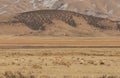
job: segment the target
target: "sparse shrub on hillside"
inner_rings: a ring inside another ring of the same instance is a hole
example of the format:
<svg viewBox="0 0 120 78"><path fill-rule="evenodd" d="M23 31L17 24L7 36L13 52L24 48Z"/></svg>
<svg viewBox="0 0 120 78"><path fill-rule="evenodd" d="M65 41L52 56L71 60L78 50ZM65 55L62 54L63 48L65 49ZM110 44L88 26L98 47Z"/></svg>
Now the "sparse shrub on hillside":
<svg viewBox="0 0 120 78"><path fill-rule="evenodd" d="M110 21L108 22L112 24L117 23L110 20L102 18L95 17L91 16L89 16L85 18L88 18L86 20L88 23L89 24L97 28L99 28L105 30L111 30L115 27L113 26L114 27L107 25L109 24L101 23L103 21L107 22Z"/></svg>
<svg viewBox="0 0 120 78"><path fill-rule="evenodd" d="M120 23L118 23L117 28L117 30L120 30Z"/></svg>
<svg viewBox="0 0 120 78"><path fill-rule="evenodd" d="M39 11L34 11L22 13L17 15L15 18L18 18L16 19L20 21L19 22L26 24L28 27L34 30L45 30L45 24L51 24L53 23L52 20L60 20L74 27L78 26L77 25L74 19L73 20L73 16L77 17L81 18L79 17L83 17L88 23L89 24L97 28L108 30L112 30L113 28L117 27L117 25L115 26L111 26L116 24L117 23L110 20L103 18L96 17L92 16L84 15L74 12L62 10L37 10ZM108 22L108 24L104 23L105 22L101 23L103 21ZM118 28L119 30L119 26L118 24Z"/></svg>
<svg viewBox="0 0 120 78"><path fill-rule="evenodd" d="M22 23L26 24L28 27L34 30L45 30L45 28L44 24L49 24L54 23L52 21L53 19L62 20L64 22L69 24L70 25L75 27L76 25L76 24L72 17L73 15L73 13L68 11L64 11L54 10L39 10L41 11L28 12L19 14L19 15L14 18L16 18Z"/></svg>

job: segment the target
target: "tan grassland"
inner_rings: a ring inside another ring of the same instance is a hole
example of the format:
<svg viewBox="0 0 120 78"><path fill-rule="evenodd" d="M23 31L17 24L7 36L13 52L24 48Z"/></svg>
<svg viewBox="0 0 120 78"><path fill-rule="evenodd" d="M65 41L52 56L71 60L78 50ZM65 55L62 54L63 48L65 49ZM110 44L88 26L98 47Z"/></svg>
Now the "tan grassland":
<svg viewBox="0 0 120 78"><path fill-rule="evenodd" d="M45 48L31 49L27 49L23 48L25 49L0 49L0 78L119 78L120 76L120 48L79 48Z"/></svg>
<svg viewBox="0 0 120 78"><path fill-rule="evenodd" d="M55 37L27 36L14 36L8 35L10 36L1 35L0 38L0 46L4 46L4 48L0 48L0 78L120 78L120 48L116 48L108 47L111 46L117 46L119 47L120 43L120 39L118 38L111 38L103 37L105 38L95 37L80 37L82 38L76 37ZM35 46L38 48L24 48L26 47L20 48L14 48L14 46ZM90 48L88 47L84 48L80 47L76 48L72 48L71 46L77 47L78 46L99 46L98 48L93 48L95 47ZM59 46L67 46L69 48L59 48ZM101 48L100 46L108 46L107 48ZM57 48L51 48L51 46L58 46ZM9 46L13 46L12 49L8 48ZM39 47L41 46L46 46L43 48ZM50 47L45 47L48 46Z"/></svg>

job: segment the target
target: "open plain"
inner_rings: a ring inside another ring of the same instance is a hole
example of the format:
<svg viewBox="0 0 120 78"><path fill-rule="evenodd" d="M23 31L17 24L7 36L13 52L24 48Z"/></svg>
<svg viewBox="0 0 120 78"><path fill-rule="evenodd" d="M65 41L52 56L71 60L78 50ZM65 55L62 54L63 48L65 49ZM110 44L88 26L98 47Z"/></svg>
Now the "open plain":
<svg viewBox="0 0 120 78"><path fill-rule="evenodd" d="M13 16L3 17L0 18L0 78L120 78L120 23L117 21L113 21L109 19L95 17L81 14L69 11L59 10L37 10L39 11L34 11L17 14Z"/></svg>
<svg viewBox="0 0 120 78"><path fill-rule="evenodd" d="M120 49L118 48L111 48L113 49L107 48L66 48L45 48L31 49L27 49L23 48L25 49L0 49L0 77L3 78L119 78L120 76Z"/></svg>
<svg viewBox="0 0 120 78"><path fill-rule="evenodd" d="M23 36L12 36L8 35L10 36L0 36L0 77L3 78L120 78L120 40L117 36L117 38L111 38L103 37L105 38L95 37L53 37Z"/></svg>
<svg viewBox="0 0 120 78"><path fill-rule="evenodd" d="M83 46L88 47L86 46L91 47L93 46L94 48L95 46L98 47L96 46L101 47L119 47L120 45L120 38L118 37L63 37L65 36L61 37L63 36L58 37L46 36L22 36L6 35L0 35L0 46L41 46L45 47L43 46L50 47L48 46L59 47L65 46L68 47L83 47L81 46L85 47Z"/></svg>

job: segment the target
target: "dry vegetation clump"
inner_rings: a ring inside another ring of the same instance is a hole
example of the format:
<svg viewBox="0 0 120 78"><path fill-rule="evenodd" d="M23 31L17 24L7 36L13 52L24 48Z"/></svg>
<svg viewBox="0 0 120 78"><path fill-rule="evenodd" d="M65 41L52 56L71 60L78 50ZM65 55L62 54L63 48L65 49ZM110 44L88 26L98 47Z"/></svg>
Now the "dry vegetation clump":
<svg viewBox="0 0 120 78"><path fill-rule="evenodd" d="M57 65L62 65L68 67L72 66L70 65L72 64L68 61L61 60L57 60L52 62L54 63L52 64Z"/></svg>
<svg viewBox="0 0 120 78"><path fill-rule="evenodd" d="M38 78L53 78L51 77L46 75L42 75Z"/></svg>
<svg viewBox="0 0 120 78"><path fill-rule="evenodd" d="M68 62L63 62L65 61L57 62L58 61L52 63L56 65L61 65L65 66L70 67L71 64Z"/></svg>
<svg viewBox="0 0 120 78"><path fill-rule="evenodd" d="M37 69L42 69L42 66L38 65L33 65L32 68Z"/></svg>
<svg viewBox="0 0 120 78"><path fill-rule="evenodd" d="M31 75L27 74L29 75L25 75L20 72L18 72L14 73L10 71L6 71L3 75L0 75L0 78L35 78L35 76Z"/></svg>
<svg viewBox="0 0 120 78"><path fill-rule="evenodd" d="M98 78L120 78L120 77L116 76L114 76L104 75Z"/></svg>
<svg viewBox="0 0 120 78"><path fill-rule="evenodd" d="M57 76L53 76L55 77L48 75L43 75L41 74L40 76L40 73L38 77L34 75L28 74L26 74L26 75L20 72L18 72L14 73L10 71L6 71L4 74L0 75L0 78L60 78ZM108 75L98 76L100 77L96 76L92 75L94 76L86 76L88 75L81 77L82 76L78 76L76 77L78 78L120 78L119 76ZM63 75L62 78L77 78L73 76L71 75Z"/></svg>
<svg viewBox="0 0 120 78"><path fill-rule="evenodd" d="M106 61L102 60L87 60L87 64L96 65L107 65L107 66L111 64Z"/></svg>
<svg viewBox="0 0 120 78"><path fill-rule="evenodd" d="M89 77L91 76L84 76L81 78L120 78L119 76L108 75L104 75L102 76L97 77L93 76Z"/></svg>

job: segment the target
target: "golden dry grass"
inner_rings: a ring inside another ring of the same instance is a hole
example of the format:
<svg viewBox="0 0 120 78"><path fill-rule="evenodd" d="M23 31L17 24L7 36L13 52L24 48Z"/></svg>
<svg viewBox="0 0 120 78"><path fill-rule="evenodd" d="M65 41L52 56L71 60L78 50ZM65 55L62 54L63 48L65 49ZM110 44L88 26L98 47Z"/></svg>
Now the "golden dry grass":
<svg viewBox="0 0 120 78"><path fill-rule="evenodd" d="M118 78L120 77L119 72L120 74L120 57L119 59L120 53L120 48L80 48L43 48L31 49L27 49L23 48L25 49L0 49L0 74L1 78L20 78L19 76L20 72L23 78ZM7 72L11 72L10 75L10 77L6 77L5 73Z"/></svg>
<svg viewBox="0 0 120 78"><path fill-rule="evenodd" d="M120 39L118 38L112 38L102 37L104 38L98 37L73 37L55 37L27 36L23 36L1 35L0 38L0 46L4 46L4 48L0 48L0 77L3 78L22 78L20 77L27 78L119 78L120 76L120 52L120 48L109 48L111 47L105 48L100 48L103 46L119 46L120 44ZM72 46L78 46L76 47L83 46L102 46L98 48L91 47L93 48L86 47L88 48L72 48ZM34 46L38 48L31 48L33 47L27 48L21 46ZM71 45L71 48L58 48L61 46L70 47ZM11 72L10 76L6 76L6 72ZM51 46L59 46L56 48L51 48ZM43 48L41 47L37 47L38 46L46 46ZM10 50L9 46L13 46ZM18 46L20 47L15 47Z"/></svg>

